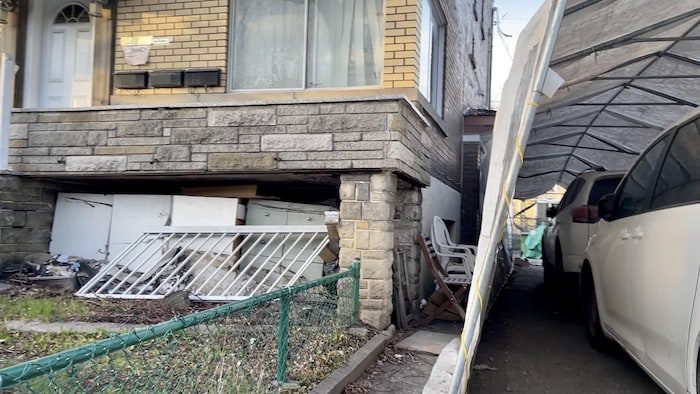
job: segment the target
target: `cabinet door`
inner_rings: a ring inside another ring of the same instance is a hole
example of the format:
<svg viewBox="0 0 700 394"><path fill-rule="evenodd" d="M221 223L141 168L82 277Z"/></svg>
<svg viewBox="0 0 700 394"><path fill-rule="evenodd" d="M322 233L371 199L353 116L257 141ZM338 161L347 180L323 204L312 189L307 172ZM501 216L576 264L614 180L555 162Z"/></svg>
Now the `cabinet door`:
<svg viewBox="0 0 700 394"><path fill-rule="evenodd" d="M171 213L171 204L172 197L168 195L113 195L113 209L110 227L109 240L109 248L110 260L115 258L144 232L166 225Z"/></svg>

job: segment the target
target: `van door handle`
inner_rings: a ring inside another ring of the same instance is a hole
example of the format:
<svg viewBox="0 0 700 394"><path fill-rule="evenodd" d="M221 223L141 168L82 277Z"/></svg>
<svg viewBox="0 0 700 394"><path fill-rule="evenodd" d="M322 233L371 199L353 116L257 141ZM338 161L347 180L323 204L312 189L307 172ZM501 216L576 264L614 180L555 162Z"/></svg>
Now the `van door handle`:
<svg viewBox="0 0 700 394"><path fill-rule="evenodd" d="M643 238L644 236L644 235L641 229L636 229L634 233L631 236L631 238L635 240L639 240Z"/></svg>
<svg viewBox="0 0 700 394"><path fill-rule="evenodd" d="M627 240L630 238L630 234L629 233L627 230L624 230L620 232L619 237L622 241Z"/></svg>

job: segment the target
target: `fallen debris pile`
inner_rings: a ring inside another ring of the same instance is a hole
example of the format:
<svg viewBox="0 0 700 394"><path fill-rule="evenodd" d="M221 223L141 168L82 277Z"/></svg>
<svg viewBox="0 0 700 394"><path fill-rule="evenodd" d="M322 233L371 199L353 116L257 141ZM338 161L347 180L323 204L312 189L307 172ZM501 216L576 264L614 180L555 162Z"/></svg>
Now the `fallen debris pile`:
<svg viewBox="0 0 700 394"><path fill-rule="evenodd" d="M18 284L35 284L53 287L62 287L72 290L76 290L85 283L99 271L102 264L100 261L71 256L53 255L46 253L35 253L22 258L12 258L0 263L0 280Z"/></svg>

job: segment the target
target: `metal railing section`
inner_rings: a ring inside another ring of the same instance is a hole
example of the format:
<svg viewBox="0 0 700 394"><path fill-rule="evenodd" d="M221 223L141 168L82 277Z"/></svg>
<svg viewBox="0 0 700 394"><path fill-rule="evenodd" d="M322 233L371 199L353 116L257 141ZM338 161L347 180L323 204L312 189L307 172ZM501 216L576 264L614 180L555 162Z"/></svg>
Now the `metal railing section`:
<svg viewBox="0 0 700 394"><path fill-rule="evenodd" d="M179 291L186 292L192 300L207 301L227 301L242 300L258 294L269 293L280 288L292 286L302 279L315 279L308 270L314 264L319 264L319 254L329 242L326 226L231 226L227 227L163 227L154 231L145 232L106 265L77 292L77 296L131 299L160 299ZM315 276L320 277L320 268Z"/></svg>

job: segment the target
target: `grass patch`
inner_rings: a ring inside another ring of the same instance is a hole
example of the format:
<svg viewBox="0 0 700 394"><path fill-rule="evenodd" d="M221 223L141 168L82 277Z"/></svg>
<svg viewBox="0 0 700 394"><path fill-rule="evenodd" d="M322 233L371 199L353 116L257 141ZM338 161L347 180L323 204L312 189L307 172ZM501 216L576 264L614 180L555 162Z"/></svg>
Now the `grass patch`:
<svg viewBox="0 0 700 394"><path fill-rule="evenodd" d="M0 296L0 316L6 320L25 320L54 321L77 320L83 319L90 316L90 310L84 301L64 296L58 296L47 298L37 298L29 296Z"/></svg>
<svg viewBox="0 0 700 394"><path fill-rule="evenodd" d="M89 343L93 341L106 338L110 335L104 331L93 333L64 332L58 333L34 333L10 331L0 326L0 368L8 367L24 361L26 361Z"/></svg>

